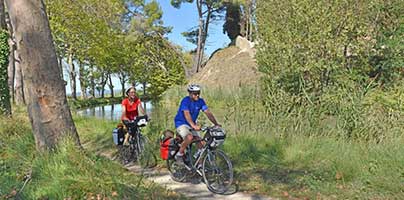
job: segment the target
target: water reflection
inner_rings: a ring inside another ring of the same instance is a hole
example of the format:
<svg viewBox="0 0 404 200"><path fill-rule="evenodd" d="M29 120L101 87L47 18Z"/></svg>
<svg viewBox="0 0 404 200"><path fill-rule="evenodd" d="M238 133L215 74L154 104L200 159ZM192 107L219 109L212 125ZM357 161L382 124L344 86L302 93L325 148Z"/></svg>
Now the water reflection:
<svg viewBox="0 0 404 200"><path fill-rule="evenodd" d="M108 120L119 121L121 117L122 113L122 108L121 104L115 104L111 105L108 105L100 106L89 108L78 110L75 113L80 116L95 117ZM152 108L152 106L151 102L144 102L143 107L147 108L146 109L147 114L150 115Z"/></svg>

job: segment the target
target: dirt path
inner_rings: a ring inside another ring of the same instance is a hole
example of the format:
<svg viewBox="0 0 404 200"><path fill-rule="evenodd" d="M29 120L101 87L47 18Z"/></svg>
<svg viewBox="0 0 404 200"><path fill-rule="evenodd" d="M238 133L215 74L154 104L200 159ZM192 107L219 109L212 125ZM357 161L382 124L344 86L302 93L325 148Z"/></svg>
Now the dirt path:
<svg viewBox="0 0 404 200"><path fill-rule="evenodd" d="M166 187L166 188L182 194L192 199L205 200L210 200L214 199L223 200L272 200L275 198L266 197L258 195L251 194L247 194L240 192L236 192L235 187L231 189L227 192L231 194L221 195L215 194L209 191L204 183L198 180L192 180L188 182L182 183L176 182L172 180L168 172L165 168L157 168L149 170L141 170L139 166L134 165L132 166L127 166L126 168L131 171L135 173L139 173L144 175L149 180L159 184Z"/></svg>

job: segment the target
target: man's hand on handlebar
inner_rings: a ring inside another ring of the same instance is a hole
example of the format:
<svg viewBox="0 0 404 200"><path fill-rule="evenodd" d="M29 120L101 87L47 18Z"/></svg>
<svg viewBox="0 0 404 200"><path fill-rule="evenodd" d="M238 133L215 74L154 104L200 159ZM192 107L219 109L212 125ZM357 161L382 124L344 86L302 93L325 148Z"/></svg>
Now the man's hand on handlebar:
<svg viewBox="0 0 404 200"><path fill-rule="evenodd" d="M197 131L201 130L201 126L197 124L195 124L192 126L193 130Z"/></svg>

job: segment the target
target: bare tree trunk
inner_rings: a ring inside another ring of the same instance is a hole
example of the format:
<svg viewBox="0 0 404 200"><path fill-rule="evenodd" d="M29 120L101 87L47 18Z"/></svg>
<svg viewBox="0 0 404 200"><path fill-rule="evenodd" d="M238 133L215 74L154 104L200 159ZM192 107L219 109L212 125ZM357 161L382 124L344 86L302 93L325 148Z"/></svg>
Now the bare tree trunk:
<svg viewBox="0 0 404 200"><path fill-rule="evenodd" d="M100 82L101 88L101 98L105 98L105 86L108 80L108 75L105 74L107 73L103 73L101 79L101 84Z"/></svg>
<svg viewBox="0 0 404 200"><path fill-rule="evenodd" d="M146 84L148 83L144 82L142 83L143 89L143 97L147 97L146 88ZM143 101L143 106L145 113L144 112L145 116L147 113L146 112L147 106L146 108L146 103L147 102Z"/></svg>
<svg viewBox="0 0 404 200"><path fill-rule="evenodd" d="M15 102L14 90L15 70L15 57L14 52L16 48L15 49L16 46L14 41L13 28L10 22L10 20L8 14L6 14L6 19L7 27L9 34L9 40L8 42L10 50L9 51L9 55L8 60L9 58L8 69L8 83L10 95L13 103Z"/></svg>
<svg viewBox="0 0 404 200"><path fill-rule="evenodd" d="M121 85L121 89L122 97L125 97L126 93L125 95L125 84L127 80L127 75L123 72L122 71L118 73L118 75Z"/></svg>
<svg viewBox="0 0 404 200"><path fill-rule="evenodd" d="M110 90L111 96L113 99L114 97L114 88L113 90L114 87L112 81L112 77L111 76L113 75L109 74L108 77L108 85Z"/></svg>
<svg viewBox="0 0 404 200"><path fill-rule="evenodd" d="M24 90L27 98L27 108L35 139L37 150L44 150L53 148L63 136L70 135L78 145L80 145L79 138L67 103L66 94L63 81L59 76L60 72L58 65L48 20L43 1L33 0L6 0L10 15L11 21L15 29L16 42L18 44L25 86Z"/></svg>
<svg viewBox="0 0 404 200"><path fill-rule="evenodd" d="M5 7L4 0L0 0L0 28L5 30L7 29L6 18Z"/></svg>
<svg viewBox="0 0 404 200"><path fill-rule="evenodd" d="M84 73L85 69L81 62L79 62L79 77L81 92L81 99L87 99L87 85L85 79L88 77L85 77Z"/></svg>
<svg viewBox="0 0 404 200"><path fill-rule="evenodd" d="M70 79L71 95L74 100L77 100L76 83L76 71L75 66L73 62L73 55L70 51L68 55L68 60Z"/></svg>
<svg viewBox="0 0 404 200"><path fill-rule="evenodd" d="M121 81L121 85L122 97L125 97L126 93L125 95L125 81Z"/></svg>
<svg viewBox="0 0 404 200"><path fill-rule="evenodd" d="M199 62L199 67L202 67L202 63L204 56L204 50L206 42L210 20L211 14L212 14L212 10L211 7L208 7L207 14L207 16L201 38L202 40L200 54L198 64Z"/></svg>
<svg viewBox="0 0 404 200"><path fill-rule="evenodd" d="M10 37L9 40L9 45L10 49L9 54L8 60L9 58L8 69L8 82L9 90L12 101L13 102L15 102L14 91L14 86L15 72L15 68L14 51L15 47L14 43L12 39L12 37Z"/></svg>
<svg viewBox="0 0 404 200"><path fill-rule="evenodd" d="M64 80L63 73L63 57L60 55L57 56L58 60L58 65L60 69L60 76L62 80Z"/></svg>
<svg viewBox="0 0 404 200"><path fill-rule="evenodd" d="M197 48L195 60L194 64L193 69L196 69L195 73L199 72L200 62L201 53L202 43L203 25L204 23L203 18L202 7L202 3L199 1L201 0L197 0L197 5L199 20L198 37Z"/></svg>
<svg viewBox="0 0 404 200"><path fill-rule="evenodd" d="M24 92L24 84L22 71L21 67L21 61L19 53L19 46L20 45L16 44L16 49L14 52L15 58L15 90L14 94L15 98L15 101L17 105L24 105L26 104Z"/></svg>
<svg viewBox="0 0 404 200"><path fill-rule="evenodd" d="M93 70L93 66L90 65L90 86L91 90L90 93L94 99L96 96L96 92L95 94L96 89L95 78L94 80Z"/></svg>

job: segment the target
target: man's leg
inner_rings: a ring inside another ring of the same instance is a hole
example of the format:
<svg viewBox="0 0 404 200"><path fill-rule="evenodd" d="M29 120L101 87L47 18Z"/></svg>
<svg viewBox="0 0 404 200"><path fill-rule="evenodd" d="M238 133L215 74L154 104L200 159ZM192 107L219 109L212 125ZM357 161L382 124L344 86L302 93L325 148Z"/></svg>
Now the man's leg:
<svg viewBox="0 0 404 200"><path fill-rule="evenodd" d="M183 139L183 141L181 145L178 153L177 153L175 157L178 163L183 163L183 158L184 152L188 145L191 143L193 138L192 134L190 130L191 128L187 125L182 125L177 128L177 132Z"/></svg>

